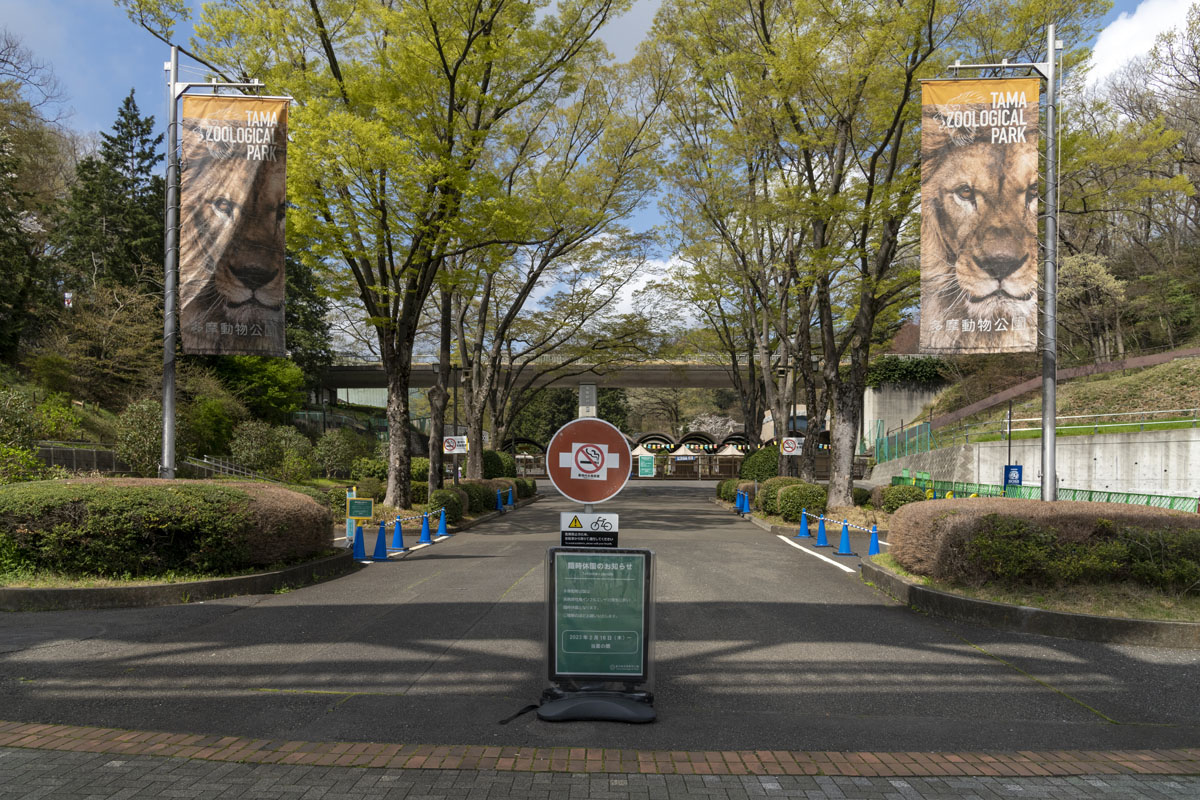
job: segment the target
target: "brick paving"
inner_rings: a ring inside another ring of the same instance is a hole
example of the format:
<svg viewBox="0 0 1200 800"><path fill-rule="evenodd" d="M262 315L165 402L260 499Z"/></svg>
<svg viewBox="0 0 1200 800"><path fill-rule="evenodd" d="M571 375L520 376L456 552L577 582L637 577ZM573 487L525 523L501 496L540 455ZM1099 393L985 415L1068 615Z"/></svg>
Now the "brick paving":
<svg viewBox="0 0 1200 800"><path fill-rule="evenodd" d="M128 800L132 798L184 798L191 800L402 800L663 800L699 798L726 800L781 797L811 800L996 800L1000 798L1153 800L1200 796L1200 777L1118 774L1048 777L874 777L831 775L705 775L502 770L361 768L323 764L233 763L208 759L49 750L34 748L0 748L0 800ZM296 748L291 753L356 757L348 746L339 755ZM125 739L126 747L167 743Z"/></svg>

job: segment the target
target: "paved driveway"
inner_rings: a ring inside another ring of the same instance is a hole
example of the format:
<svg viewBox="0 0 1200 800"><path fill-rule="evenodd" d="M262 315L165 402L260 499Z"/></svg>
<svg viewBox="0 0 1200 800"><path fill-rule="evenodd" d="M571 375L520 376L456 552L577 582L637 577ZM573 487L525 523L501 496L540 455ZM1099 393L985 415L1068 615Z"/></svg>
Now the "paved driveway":
<svg viewBox="0 0 1200 800"><path fill-rule="evenodd" d="M925 751L1171 748L1200 744L1199 653L1059 640L952 624L914 614L849 575L712 505L712 485L682 483L634 483L603 509L621 513L621 545L651 547L657 554L657 627L655 691L658 723L636 727L599 723L548 724L528 714L503 727L497 722L537 699L542 691L544 551L557 541L558 513L578 508L554 496L396 562L373 564L345 578L292 592L154 609L0 614L0 719L279 739L692 750L752 749Z"/></svg>

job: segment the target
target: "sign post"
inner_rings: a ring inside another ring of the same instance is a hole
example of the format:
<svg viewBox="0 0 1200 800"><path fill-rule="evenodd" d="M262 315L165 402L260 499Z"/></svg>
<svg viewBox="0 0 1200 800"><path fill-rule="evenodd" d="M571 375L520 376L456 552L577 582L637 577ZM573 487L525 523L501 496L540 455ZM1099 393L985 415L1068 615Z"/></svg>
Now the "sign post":
<svg viewBox="0 0 1200 800"><path fill-rule="evenodd" d="M642 686L650 681L653 607L651 550L617 548L618 515L593 512L592 505L612 499L625 487L634 466L628 441L616 427L598 418L581 417L564 425L552 437L546 451L547 472L552 483L565 498L584 506L582 513L566 512L560 516L561 543L585 545L550 548L547 559L546 598L547 622L546 652L547 678L554 685L544 691L537 715L545 721L573 721L594 720L644 723L656 719L652 694Z"/></svg>
<svg viewBox="0 0 1200 800"><path fill-rule="evenodd" d="M550 548L546 582L548 619L547 677L556 687L545 692L537 716L546 721L608 720L635 723L653 722L656 717L650 693L636 690L651 679L652 614L652 551L633 549ZM617 688L601 689L605 684L614 684Z"/></svg>

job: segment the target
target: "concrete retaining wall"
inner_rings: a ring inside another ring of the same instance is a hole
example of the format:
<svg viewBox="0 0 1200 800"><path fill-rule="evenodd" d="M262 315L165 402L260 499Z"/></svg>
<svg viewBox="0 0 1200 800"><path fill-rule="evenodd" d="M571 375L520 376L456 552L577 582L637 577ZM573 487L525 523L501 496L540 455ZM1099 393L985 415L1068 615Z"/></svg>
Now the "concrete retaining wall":
<svg viewBox="0 0 1200 800"><path fill-rule="evenodd" d="M863 412L864 428L863 434L869 445L874 445L878 420L883 419L885 432L905 424L913 423L921 415L923 410L935 400L940 389L931 390L921 387L893 384L888 384L876 389L868 388L864 393L864 408Z"/></svg>
<svg viewBox="0 0 1200 800"><path fill-rule="evenodd" d="M1080 489L1137 492L1190 497L1200 495L1200 428L1132 433L1061 437L1057 438L1056 455L1059 486ZM1041 485L1041 439L1026 439L1012 441L1012 461L1008 462L1009 443L1004 441L973 443L900 458L875 466L870 476L873 482L886 483L904 470L928 472L936 480L1002 484L1005 463L1024 465L1023 481L1027 485Z"/></svg>

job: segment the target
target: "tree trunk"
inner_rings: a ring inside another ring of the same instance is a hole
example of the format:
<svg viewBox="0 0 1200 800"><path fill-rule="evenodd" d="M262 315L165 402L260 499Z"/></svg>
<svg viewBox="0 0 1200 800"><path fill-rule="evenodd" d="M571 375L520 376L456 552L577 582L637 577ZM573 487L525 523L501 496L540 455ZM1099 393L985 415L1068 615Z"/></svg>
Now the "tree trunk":
<svg viewBox="0 0 1200 800"><path fill-rule="evenodd" d="M436 383L429 393L431 412L431 419L429 439L429 455L430 465L428 484L430 493L444 486L444 456L442 443L445 433L445 413L449 399L449 384L451 369L451 292L443 288L441 298L440 343L439 362Z"/></svg>
<svg viewBox="0 0 1200 800"><path fill-rule="evenodd" d="M411 350L387 348L384 352L384 365L387 376L388 395L387 400L387 415L389 435L388 477L385 504L401 508L408 508L411 504L411 487L410 483L411 455L409 439L410 409L408 393L411 367Z"/></svg>

